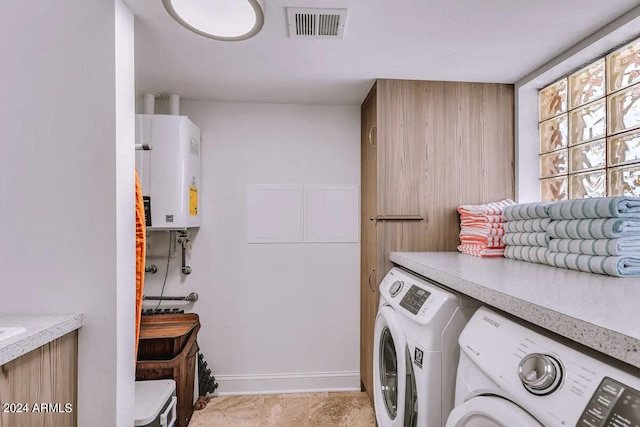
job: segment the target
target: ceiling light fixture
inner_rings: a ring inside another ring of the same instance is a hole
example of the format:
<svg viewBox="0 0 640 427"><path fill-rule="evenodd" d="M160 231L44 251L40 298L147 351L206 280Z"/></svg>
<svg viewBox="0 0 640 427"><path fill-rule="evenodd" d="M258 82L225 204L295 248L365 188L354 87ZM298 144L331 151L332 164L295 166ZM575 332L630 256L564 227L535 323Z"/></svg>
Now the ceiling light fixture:
<svg viewBox="0 0 640 427"><path fill-rule="evenodd" d="M258 0L162 0L166 9L175 20L188 29L202 36L223 41L237 41L249 39L254 36L262 29L264 22L264 11Z"/></svg>

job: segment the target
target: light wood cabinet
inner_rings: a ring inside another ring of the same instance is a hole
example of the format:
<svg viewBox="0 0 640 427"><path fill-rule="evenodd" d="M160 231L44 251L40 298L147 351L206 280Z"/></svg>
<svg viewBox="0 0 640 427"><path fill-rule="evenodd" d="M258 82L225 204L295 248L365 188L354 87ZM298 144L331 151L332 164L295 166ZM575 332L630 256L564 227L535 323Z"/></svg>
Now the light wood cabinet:
<svg viewBox="0 0 640 427"><path fill-rule="evenodd" d="M362 385L373 402L373 356L375 320L379 301L378 285L393 264L387 258L390 251L455 251L458 244L459 222L456 210L459 205L488 202L514 196L514 91L512 85L471 83L392 80L378 80L362 106L361 119L361 198L361 341L360 352Z"/></svg>
<svg viewBox="0 0 640 427"><path fill-rule="evenodd" d="M373 341L368 337L373 337L374 331L374 323L370 319L375 319L378 302L376 285L377 281L376 267L377 263L377 229L375 221L370 220L370 217L375 216L377 211L377 190L375 184L377 180L376 112L376 90L375 85L369 96L363 105L361 113L361 240L361 317L360 321L361 349L360 356L361 378L364 388L368 391L372 390L372 375L365 375L364 373L373 371L372 359ZM367 347L371 344L371 351L362 351L362 346ZM372 398L370 392L368 397Z"/></svg>
<svg viewBox="0 0 640 427"><path fill-rule="evenodd" d="M0 366L0 401L2 405L0 416L0 427L34 427L38 426L65 427L77 425L77 331L73 331L10 362Z"/></svg>

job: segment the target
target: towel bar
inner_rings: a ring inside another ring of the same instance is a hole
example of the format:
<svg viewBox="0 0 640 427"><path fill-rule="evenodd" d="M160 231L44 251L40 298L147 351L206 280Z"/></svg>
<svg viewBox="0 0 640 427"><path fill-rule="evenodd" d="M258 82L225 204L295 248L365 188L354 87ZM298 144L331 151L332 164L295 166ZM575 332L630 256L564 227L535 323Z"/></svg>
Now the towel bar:
<svg viewBox="0 0 640 427"><path fill-rule="evenodd" d="M143 295L143 300L153 300L160 301L158 300L167 301L183 301L194 302L198 301L199 297L197 293L193 292L186 296L151 296Z"/></svg>

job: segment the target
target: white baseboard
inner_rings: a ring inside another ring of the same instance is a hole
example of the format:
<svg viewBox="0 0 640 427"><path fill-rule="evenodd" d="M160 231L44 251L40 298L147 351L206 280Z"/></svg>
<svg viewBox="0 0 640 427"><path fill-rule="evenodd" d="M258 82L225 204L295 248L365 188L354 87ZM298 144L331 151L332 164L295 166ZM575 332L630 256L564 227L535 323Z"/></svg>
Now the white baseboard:
<svg viewBox="0 0 640 427"><path fill-rule="evenodd" d="M214 395L224 396L229 395L270 394L291 393L330 392L343 391L360 391L360 371L348 371L346 372L323 372L280 374L248 375L215 375L219 386Z"/></svg>

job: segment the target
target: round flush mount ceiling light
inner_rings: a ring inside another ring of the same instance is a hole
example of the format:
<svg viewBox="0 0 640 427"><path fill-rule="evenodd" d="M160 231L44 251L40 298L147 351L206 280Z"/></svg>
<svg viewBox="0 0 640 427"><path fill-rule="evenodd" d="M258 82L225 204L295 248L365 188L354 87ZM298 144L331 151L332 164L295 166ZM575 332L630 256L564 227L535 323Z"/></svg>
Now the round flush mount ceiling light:
<svg viewBox="0 0 640 427"><path fill-rule="evenodd" d="M186 28L200 35L217 40L228 41L237 41L249 39L254 36L262 29L264 22L264 13L261 5L258 0L162 0L165 8L173 18Z"/></svg>

